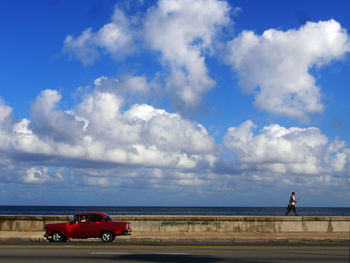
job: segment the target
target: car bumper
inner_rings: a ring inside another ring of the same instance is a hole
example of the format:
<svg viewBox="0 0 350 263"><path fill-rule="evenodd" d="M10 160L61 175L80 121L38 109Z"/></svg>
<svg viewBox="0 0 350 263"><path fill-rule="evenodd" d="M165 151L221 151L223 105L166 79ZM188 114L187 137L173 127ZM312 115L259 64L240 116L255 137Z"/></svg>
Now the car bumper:
<svg viewBox="0 0 350 263"><path fill-rule="evenodd" d="M124 230L122 233L122 235L131 235L132 230Z"/></svg>

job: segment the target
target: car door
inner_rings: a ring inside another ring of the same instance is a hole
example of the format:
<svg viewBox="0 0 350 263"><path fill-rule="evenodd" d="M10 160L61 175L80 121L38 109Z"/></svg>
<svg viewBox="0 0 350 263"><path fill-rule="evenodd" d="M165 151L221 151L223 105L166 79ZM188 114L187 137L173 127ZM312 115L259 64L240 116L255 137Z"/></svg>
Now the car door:
<svg viewBox="0 0 350 263"><path fill-rule="evenodd" d="M90 218L90 233L92 237L99 237L103 229L103 225L102 219L103 221L103 216L99 215L91 215Z"/></svg>
<svg viewBox="0 0 350 263"><path fill-rule="evenodd" d="M71 234L72 238L83 238L90 237L91 235L91 230L89 216L87 215L79 215L75 220L75 224L74 222L71 226Z"/></svg>

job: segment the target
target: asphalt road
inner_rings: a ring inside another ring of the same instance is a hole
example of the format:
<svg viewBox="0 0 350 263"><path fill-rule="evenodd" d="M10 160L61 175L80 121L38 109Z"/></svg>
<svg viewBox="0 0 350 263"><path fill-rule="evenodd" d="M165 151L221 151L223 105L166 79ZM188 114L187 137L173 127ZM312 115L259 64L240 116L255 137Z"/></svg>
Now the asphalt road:
<svg viewBox="0 0 350 263"><path fill-rule="evenodd" d="M210 263L219 262L246 263L261 262L265 263L276 262L301 262L324 262L335 263L340 262L349 263L349 246L294 246L272 245L267 246L263 245L234 245L213 245L209 246L197 245L167 245L163 246L155 245L129 245L111 244L107 245L101 244L56 244L46 243L44 244L0 244L0 262L109 262L127 262L131 263L166 262L172 263L179 262Z"/></svg>

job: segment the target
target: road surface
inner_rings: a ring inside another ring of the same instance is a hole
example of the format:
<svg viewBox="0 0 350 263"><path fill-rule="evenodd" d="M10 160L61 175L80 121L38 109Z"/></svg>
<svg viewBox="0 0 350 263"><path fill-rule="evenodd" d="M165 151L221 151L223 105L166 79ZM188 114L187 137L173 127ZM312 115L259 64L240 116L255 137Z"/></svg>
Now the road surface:
<svg viewBox="0 0 350 263"><path fill-rule="evenodd" d="M168 262L172 263L179 262L210 263L218 262L247 263L259 262L264 263L276 262L289 263L289 262L298 263L308 262L335 263L340 262L349 263L349 247L340 245L306 246L262 245L197 245L132 245L110 244L106 245L102 243L98 244L77 243L71 244L59 244L45 243L43 244L0 244L0 262L62 262L66 263L71 262L116 262L121 263L126 262L131 263Z"/></svg>

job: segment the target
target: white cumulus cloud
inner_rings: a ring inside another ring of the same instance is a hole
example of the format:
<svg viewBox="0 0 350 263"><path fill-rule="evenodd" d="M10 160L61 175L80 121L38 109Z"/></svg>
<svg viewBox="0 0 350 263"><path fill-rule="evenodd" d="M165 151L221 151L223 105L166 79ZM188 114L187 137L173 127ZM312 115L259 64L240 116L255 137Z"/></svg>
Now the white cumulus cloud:
<svg viewBox="0 0 350 263"><path fill-rule="evenodd" d="M160 63L163 68L162 76L167 90L176 108L181 111L196 109L205 95L215 85L215 81L210 77L205 62L206 55L214 53L216 44L215 38L223 27L230 23L229 13L231 9L227 2L215 0L159 0L156 5L149 8L145 14L128 18L122 10L116 7L111 22L100 28L96 33L90 27L77 36L69 35L65 38L63 51L71 57L79 60L86 65L92 64L103 54L108 54L115 58L131 53L134 49L136 43L138 43L138 48L152 50L160 54ZM124 85L125 90L131 86L137 88L135 91L142 91L149 90L143 77L135 78L125 78Z"/></svg>
<svg viewBox="0 0 350 263"><path fill-rule="evenodd" d="M202 0L195 1L189 0L181 0L165 1L161 0L156 7L149 10L145 22L145 30L147 40L152 49L156 50L161 52L162 62L169 68L170 72L167 78L167 87L175 102L180 104L185 107L192 108L197 106L204 94L214 86L215 82L209 77L208 70L205 64L205 57L203 53L208 52L214 49L214 38L222 26L226 25L230 22L229 15L230 6L226 2L222 1Z"/></svg>
<svg viewBox="0 0 350 263"><path fill-rule="evenodd" d="M321 112L324 108L321 99L321 92L314 77L309 73L312 67L320 67L332 61L341 59L350 49L349 37L345 29L336 21L332 19L328 21L308 22L298 29L293 29L286 31L271 29L265 31L262 35L258 35L251 31L244 31L228 44L228 52L225 60L238 72L241 88L246 92L255 94L254 105L259 109L273 113L300 118L304 118L311 113Z"/></svg>
<svg viewBox="0 0 350 263"><path fill-rule="evenodd" d="M147 79L143 76L133 76L128 74L124 75L120 81L117 79L103 76L96 79L94 83L97 89L101 91L105 91L121 95L130 94L143 94L149 92L151 88L151 84L147 82Z"/></svg>
<svg viewBox="0 0 350 263"><path fill-rule="evenodd" d="M86 29L78 36L69 35L65 38L63 51L69 55L73 59L78 59L85 65L93 64L99 57L101 52L106 52L110 54L115 58L122 57L126 54L130 53L134 49L133 42L133 32L130 28L129 21L121 10L116 7L111 22L105 25L96 32L92 32L91 28Z"/></svg>
<svg viewBox="0 0 350 263"><path fill-rule="evenodd" d="M48 168L46 167L39 168L37 167L32 167L28 169L27 169L25 174L23 177L23 181L26 183L32 183L39 184L57 182L55 183L62 181L62 176L60 172L50 173Z"/></svg>
<svg viewBox="0 0 350 263"><path fill-rule="evenodd" d="M296 127L286 128L276 124L272 124L263 128L256 134L251 130L257 126L249 120L236 127L230 127L224 137L224 143L226 147L236 153L239 160L239 164L242 169L253 170L268 171L281 174L318 175L329 175L338 172L346 174L347 170L346 165L350 165L350 152L345 143L339 141L335 141L330 144L328 139L319 129L314 127L302 128Z"/></svg>
<svg viewBox="0 0 350 263"><path fill-rule="evenodd" d="M157 167L159 168L194 169L199 165L206 163L210 166L214 165L215 142L202 125L182 118L180 115L155 108L146 104L135 104L125 110L124 99L115 93L107 92L103 86L110 83L102 83L101 78L96 81L99 85L90 93L85 94L80 102L69 110L62 110L60 106L61 96L56 90L45 90L40 93L32 104L29 119L16 119L12 117L12 109L3 102L0 106L0 154L4 155L4 159L25 164L27 159L31 159L30 166L23 165L22 169L18 169L19 176L27 183L41 183L54 182L47 168L39 167L61 166L66 164L70 167L75 168L80 167L82 162L97 166L108 163L109 166ZM108 179L90 177L93 178L83 182L95 182L100 185L107 184Z"/></svg>

